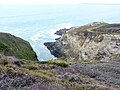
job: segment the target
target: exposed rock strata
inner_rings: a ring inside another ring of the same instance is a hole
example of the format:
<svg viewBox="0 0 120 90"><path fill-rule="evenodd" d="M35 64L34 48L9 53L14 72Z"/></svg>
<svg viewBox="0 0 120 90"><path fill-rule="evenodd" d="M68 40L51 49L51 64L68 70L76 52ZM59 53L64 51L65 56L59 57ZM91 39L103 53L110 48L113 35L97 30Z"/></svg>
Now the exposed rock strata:
<svg viewBox="0 0 120 90"><path fill-rule="evenodd" d="M111 24L95 22L93 23L79 27L76 28L72 28L64 33L60 39L56 40L56 42L51 42L54 44L50 45L49 43L45 44L52 53L52 54L56 56L56 57L65 56L71 60L95 60L93 59L100 60L108 60L112 58L119 58L120 56L120 24ZM54 50L56 53L56 50L58 55L59 53L59 56L54 53Z"/></svg>
<svg viewBox="0 0 120 90"><path fill-rule="evenodd" d="M56 35L58 35L62 36L65 32L69 30L69 29L64 28L62 29L61 29L55 32Z"/></svg>

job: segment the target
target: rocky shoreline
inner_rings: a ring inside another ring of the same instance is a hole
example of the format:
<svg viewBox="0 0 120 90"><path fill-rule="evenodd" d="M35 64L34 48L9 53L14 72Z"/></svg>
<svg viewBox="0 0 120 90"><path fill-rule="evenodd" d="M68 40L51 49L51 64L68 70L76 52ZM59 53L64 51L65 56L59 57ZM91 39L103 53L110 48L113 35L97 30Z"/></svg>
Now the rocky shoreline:
<svg viewBox="0 0 120 90"><path fill-rule="evenodd" d="M49 48L49 50L58 58L46 61L41 61L33 60L36 56L29 43L17 37L13 36L10 34L6 34L2 33L0 36L1 40L0 45L0 49L2 54L0 54L0 90L120 90L120 24L112 24L100 23L96 22L94 23L79 27L73 28L71 28L67 31L63 30L62 33L60 30L61 38L57 39L56 42L49 42L44 44ZM18 57L18 54L22 54L22 58ZM7 56L6 52L10 54L11 56ZM13 49L9 49L10 46ZM20 49L20 45L22 46ZM16 56L16 52L18 53ZM10 38L7 37L10 36ZM2 41L4 40L5 42ZM24 45L25 42L25 47ZM30 52L29 50L30 47ZM13 51L8 51L11 50Z"/></svg>
<svg viewBox="0 0 120 90"><path fill-rule="evenodd" d="M65 32L70 30L70 28L68 29L65 28L61 29L55 32L56 36L57 35L63 36L61 35L65 34Z"/></svg>
<svg viewBox="0 0 120 90"><path fill-rule="evenodd" d="M109 24L101 22L94 22L83 26L67 29L61 29L54 34L60 35L62 36L58 39L56 39L56 42L46 42L44 45L50 50L51 54L55 56L56 57L60 57L64 56L71 60L102 60L106 61L112 59L110 58L119 57L120 55L120 24Z"/></svg>
<svg viewBox="0 0 120 90"><path fill-rule="evenodd" d="M65 56L66 55L62 52L61 48L62 50L61 46L61 42L60 44L61 38L62 37L54 39L57 41L55 42L45 42L44 44L48 49L51 53L53 55L58 58L63 57L61 56ZM69 31L70 29L71 28L68 29L65 28L61 29L55 32L56 35L60 35L61 36L67 32L65 31Z"/></svg>

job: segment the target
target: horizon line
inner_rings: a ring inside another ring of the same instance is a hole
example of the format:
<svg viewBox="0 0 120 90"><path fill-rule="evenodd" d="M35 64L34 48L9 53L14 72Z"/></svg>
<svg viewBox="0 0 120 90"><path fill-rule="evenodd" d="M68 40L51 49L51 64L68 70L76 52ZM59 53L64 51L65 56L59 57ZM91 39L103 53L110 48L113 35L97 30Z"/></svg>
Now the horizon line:
<svg viewBox="0 0 120 90"><path fill-rule="evenodd" d="M49 3L45 4L44 2L44 4L40 3L42 4L39 3L37 4L0 4L1 5L72 5L83 4L96 5L120 5L120 3L75 3L71 4L73 3L70 3L66 4L68 3L64 3L62 4L63 3L57 4L58 3L54 4L56 3L51 4Z"/></svg>

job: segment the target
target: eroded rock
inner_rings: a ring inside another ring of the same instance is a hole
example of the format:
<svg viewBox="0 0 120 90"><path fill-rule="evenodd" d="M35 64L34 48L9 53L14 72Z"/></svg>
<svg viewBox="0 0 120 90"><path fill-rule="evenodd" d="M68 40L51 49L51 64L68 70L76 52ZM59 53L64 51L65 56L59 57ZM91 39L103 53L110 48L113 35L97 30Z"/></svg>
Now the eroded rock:
<svg viewBox="0 0 120 90"><path fill-rule="evenodd" d="M93 22L95 23L88 24L80 27L72 28L64 33L61 38L56 41L52 47L48 47L49 50L50 48L52 52L54 52L55 50L59 51L57 53L61 53L58 55L63 56L65 56L71 60L104 60L104 61L112 59L117 57L118 59L120 56L120 24L110 24L98 22ZM51 53L54 55L55 55L57 58L56 53ZM47 46L49 46L48 44Z"/></svg>

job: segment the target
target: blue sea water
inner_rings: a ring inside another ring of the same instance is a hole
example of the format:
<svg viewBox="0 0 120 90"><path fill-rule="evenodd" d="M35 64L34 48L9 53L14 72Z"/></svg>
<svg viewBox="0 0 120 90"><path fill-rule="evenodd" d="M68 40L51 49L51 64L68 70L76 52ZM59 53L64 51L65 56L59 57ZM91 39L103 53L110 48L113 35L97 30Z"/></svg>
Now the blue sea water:
<svg viewBox="0 0 120 90"><path fill-rule="evenodd" d="M94 4L77 4L75 5L1 5L0 8L0 32L7 32L20 37L30 42L40 61L41 60L47 60L53 58L54 58L43 44L44 42L53 41L54 41L54 39L59 37L60 36L54 35L54 32L62 28L69 28L73 26L78 26L86 24L91 22L98 21L102 21L110 23L119 23L120 21L120 5Z"/></svg>

